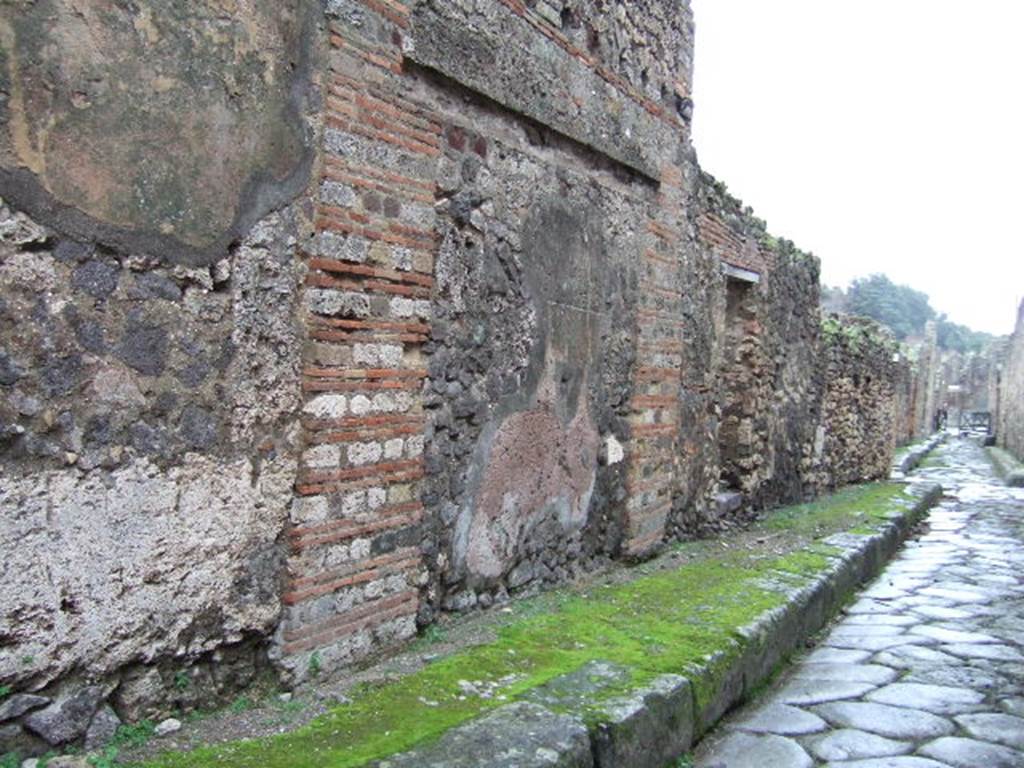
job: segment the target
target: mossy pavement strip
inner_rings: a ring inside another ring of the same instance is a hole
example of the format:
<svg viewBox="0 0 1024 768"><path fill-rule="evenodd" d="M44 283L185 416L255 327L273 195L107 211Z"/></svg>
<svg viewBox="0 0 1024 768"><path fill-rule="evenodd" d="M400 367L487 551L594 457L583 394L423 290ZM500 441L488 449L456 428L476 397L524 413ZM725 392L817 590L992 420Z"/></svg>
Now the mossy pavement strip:
<svg viewBox="0 0 1024 768"><path fill-rule="evenodd" d="M753 527L752 534L773 538L772 550L728 547L715 540L678 545L677 550L685 564L640 576L626 583L564 589L545 602L541 612L522 611L498 630L496 640L439 659L418 671L393 682L358 687L350 692L348 701L294 732L264 738L220 744L182 753L166 753L144 764L148 768L191 768L201 766L354 767L432 741L451 728L525 696L538 686L599 660L627 668L627 677L593 695L587 719L600 719L602 702L644 685L662 674L704 670L693 678L697 709L712 692L715 677L706 673L710 655L723 667L741 651L738 630L785 600L787 591L823 571L836 551L819 541L839 531L872 534L897 512L907 513L917 501L901 484L877 483L849 488L815 502L776 510Z"/></svg>

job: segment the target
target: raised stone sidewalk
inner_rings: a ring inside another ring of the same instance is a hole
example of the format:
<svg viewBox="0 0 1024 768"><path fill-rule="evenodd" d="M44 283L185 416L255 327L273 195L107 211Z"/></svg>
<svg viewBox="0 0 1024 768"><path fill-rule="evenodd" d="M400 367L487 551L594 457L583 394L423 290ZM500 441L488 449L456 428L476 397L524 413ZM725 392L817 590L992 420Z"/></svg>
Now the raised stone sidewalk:
<svg viewBox="0 0 1024 768"><path fill-rule="evenodd" d="M909 508L893 509L885 526L874 535L839 534L824 541L835 549L827 568L814 579L789 589L789 600L738 631L739 655L710 656L702 668L687 670L687 677L665 674L650 685L595 708L588 700L588 687L597 692L616 682L619 669L597 662L539 689L530 701L507 705L480 719L450 730L435 743L373 763L374 768L473 768L486 765L490 768L657 768L673 765L730 709L762 685L779 663L823 627L861 583L876 575L927 511L940 499L941 487L924 481L909 488L916 501ZM728 743L729 755L742 753L754 760L734 765L780 768L787 764L773 762L778 750L800 749L798 742L742 729ZM803 728L818 722L818 716L789 707L767 711L781 721L798 720L779 729ZM694 689L701 684L712 687L710 698L700 705ZM866 683L858 682L852 693L867 693ZM926 453L939 441L928 441ZM932 642L922 637L921 645Z"/></svg>
<svg viewBox="0 0 1024 768"><path fill-rule="evenodd" d="M1024 491L1006 487L993 473L980 448L964 440L939 449L947 467L921 471L942 483L948 495L931 514L927 533L909 545L847 611L847 616L831 630L821 645L751 705L726 720L698 749L697 768L810 768L820 766L855 768L1024 768Z"/></svg>

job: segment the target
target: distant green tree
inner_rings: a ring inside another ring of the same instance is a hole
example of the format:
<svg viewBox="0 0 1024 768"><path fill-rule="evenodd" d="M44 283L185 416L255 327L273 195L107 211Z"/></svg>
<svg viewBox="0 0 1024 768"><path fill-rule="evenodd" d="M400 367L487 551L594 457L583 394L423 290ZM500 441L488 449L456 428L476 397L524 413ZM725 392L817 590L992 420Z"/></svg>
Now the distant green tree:
<svg viewBox="0 0 1024 768"><path fill-rule="evenodd" d="M846 294L846 308L849 313L869 317L889 327L899 339L921 334L927 321L934 318L936 314L930 305L928 295L904 285L896 285L887 276L880 274L874 274L867 277L855 279Z"/></svg>
<svg viewBox="0 0 1024 768"><path fill-rule="evenodd" d="M956 351L963 353L972 352L981 352L995 337L991 334L973 330L966 326L950 322L944 314L937 319L937 336L939 348Z"/></svg>

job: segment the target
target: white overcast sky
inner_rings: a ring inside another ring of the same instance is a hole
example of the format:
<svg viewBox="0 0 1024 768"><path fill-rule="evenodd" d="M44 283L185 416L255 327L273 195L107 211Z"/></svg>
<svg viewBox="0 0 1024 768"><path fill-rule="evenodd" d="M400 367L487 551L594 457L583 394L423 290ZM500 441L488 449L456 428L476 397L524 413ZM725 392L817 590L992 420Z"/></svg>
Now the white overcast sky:
<svg viewBox="0 0 1024 768"><path fill-rule="evenodd" d="M770 231L821 257L823 284L844 286L853 278L877 272L929 294L933 308L972 328L1001 334L1012 332L1017 304L1024 293L1024 40L1024 2L1017 0L692 0L696 23L694 141L701 164L768 223Z"/></svg>

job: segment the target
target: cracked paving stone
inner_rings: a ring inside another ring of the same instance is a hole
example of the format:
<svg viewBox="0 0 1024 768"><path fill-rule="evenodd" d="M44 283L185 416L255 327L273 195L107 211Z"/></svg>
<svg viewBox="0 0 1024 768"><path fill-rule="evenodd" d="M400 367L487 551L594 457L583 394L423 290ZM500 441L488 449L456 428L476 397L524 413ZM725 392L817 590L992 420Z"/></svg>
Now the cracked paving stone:
<svg viewBox="0 0 1024 768"><path fill-rule="evenodd" d="M804 663L791 675L792 679L823 680L832 680L845 681L883 685L894 681L900 674L890 667L874 664L823 663Z"/></svg>
<svg viewBox="0 0 1024 768"><path fill-rule="evenodd" d="M977 739L1000 744L1024 750L1024 718L998 713L977 714L962 715L955 718L956 722L971 736Z"/></svg>
<svg viewBox="0 0 1024 768"><path fill-rule="evenodd" d="M823 730L827 727L827 723L815 714L784 704L767 704L746 715L741 715L739 719L729 725L730 728L759 733L769 733L786 736L806 735Z"/></svg>
<svg viewBox="0 0 1024 768"><path fill-rule="evenodd" d="M953 737L944 737L929 743L920 749L920 754L938 760L955 768L1021 768L1024 764L1024 753L1007 747L969 739Z"/></svg>
<svg viewBox="0 0 1024 768"><path fill-rule="evenodd" d="M881 704L862 702L834 702L816 706L813 711L829 722L837 726L862 730L890 738L918 740L948 735L955 730L953 723L946 719L923 711Z"/></svg>
<svg viewBox="0 0 1024 768"><path fill-rule="evenodd" d="M815 763L804 749L793 740L775 735L758 735L739 732L730 735L717 744L705 755L697 761L696 768L786 768L811 768Z"/></svg>
<svg viewBox="0 0 1024 768"><path fill-rule="evenodd" d="M1011 646L991 644L948 644L940 646L941 651L966 659L981 659L1003 661L1024 661L1024 654Z"/></svg>
<svg viewBox="0 0 1024 768"><path fill-rule="evenodd" d="M831 679L827 680L819 679L794 679L783 687L777 695L778 699L786 704L797 705L811 705L840 700L859 698L872 691L878 686L874 683Z"/></svg>
<svg viewBox="0 0 1024 768"><path fill-rule="evenodd" d="M893 740L863 731L852 729L841 729L810 739L807 746L814 756L823 761L836 761L896 756L908 753L913 750L913 742Z"/></svg>
<svg viewBox="0 0 1024 768"><path fill-rule="evenodd" d="M984 693L969 689L945 686L914 683L895 683L869 693L865 698L871 702L922 710L940 715L961 714L972 711L985 699Z"/></svg>

